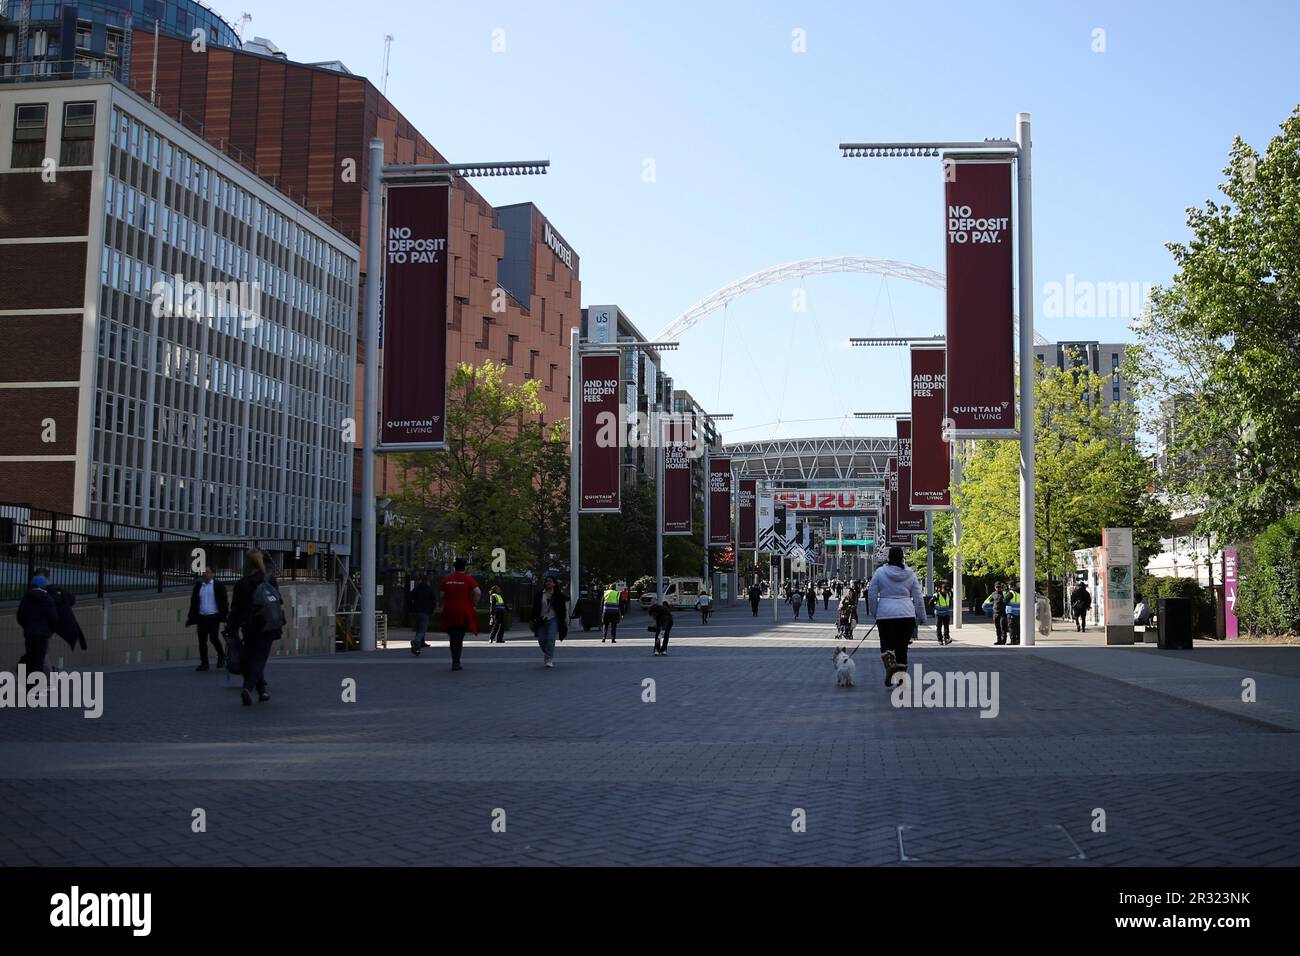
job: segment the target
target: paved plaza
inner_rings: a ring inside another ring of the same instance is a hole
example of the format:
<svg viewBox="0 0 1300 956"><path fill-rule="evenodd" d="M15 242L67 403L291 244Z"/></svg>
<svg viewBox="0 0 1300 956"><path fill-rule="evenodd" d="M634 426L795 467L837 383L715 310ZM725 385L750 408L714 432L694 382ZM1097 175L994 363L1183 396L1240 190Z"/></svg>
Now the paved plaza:
<svg viewBox="0 0 1300 956"><path fill-rule="evenodd" d="M834 686L831 613L814 622L773 624L768 603L756 621L746 608L720 610L708 626L680 613L669 657L652 657L644 613L632 613L616 646L573 630L548 671L527 632L516 625L505 647L470 639L462 672L452 673L444 647L415 658L398 641L373 654L271 659L271 703L240 707L237 682L187 665L108 671L103 717L85 720L79 711L0 710L0 865L532 865L536 864L679 865L1297 865L1300 849L1300 647L1201 647L1191 652L1076 646L1065 631L1033 648L992 648L988 625L964 628L953 646L939 647L926 627L911 659L927 670L997 672L1000 702L993 720L971 707L895 708L884 686L873 636L858 655L857 687ZM1256 703L1240 701L1245 678L1255 681ZM341 699L348 678L356 681L356 702ZM193 833L192 818L202 808L207 832Z"/></svg>

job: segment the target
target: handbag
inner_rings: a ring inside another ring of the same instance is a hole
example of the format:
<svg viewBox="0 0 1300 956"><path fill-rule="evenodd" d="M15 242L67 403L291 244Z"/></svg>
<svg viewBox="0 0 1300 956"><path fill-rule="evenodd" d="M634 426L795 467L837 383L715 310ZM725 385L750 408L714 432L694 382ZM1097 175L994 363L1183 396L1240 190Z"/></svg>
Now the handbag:
<svg viewBox="0 0 1300 956"><path fill-rule="evenodd" d="M241 637L234 630L226 632L226 668L228 673L232 675L242 675L243 671L242 659L244 651L244 645Z"/></svg>

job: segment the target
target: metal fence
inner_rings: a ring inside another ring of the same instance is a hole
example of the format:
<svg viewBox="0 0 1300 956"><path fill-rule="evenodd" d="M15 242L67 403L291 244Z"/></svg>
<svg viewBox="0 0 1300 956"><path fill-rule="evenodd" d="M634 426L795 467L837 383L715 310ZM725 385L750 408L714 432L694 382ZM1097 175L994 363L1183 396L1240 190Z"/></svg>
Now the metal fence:
<svg viewBox="0 0 1300 956"><path fill-rule="evenodd" d="M110 592L153 591L192 586L201 567L211 568L218 579L232 582L241 576L245 553L258 542L235 540L209 540L177 532L139 527L21 505L0 503L0 601L16 601L22 596L37 568L48 568L52 583L75 594L102 597ZM288 557L278 572L285 580L331 580L332 555L327 547L316 562Z"/></svg>

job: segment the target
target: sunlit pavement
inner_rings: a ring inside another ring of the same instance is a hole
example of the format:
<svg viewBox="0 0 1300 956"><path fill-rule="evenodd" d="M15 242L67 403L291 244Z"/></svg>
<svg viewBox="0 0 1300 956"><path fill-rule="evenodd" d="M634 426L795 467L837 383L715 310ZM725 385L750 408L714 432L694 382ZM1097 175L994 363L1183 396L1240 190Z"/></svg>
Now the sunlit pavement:
<svg viewBox="0 0 1300 956"><path fill-rule="evenodd" d="M504 646L469 637L462 672L451 672L445 645L413 657L395 630L386 652L272 660L268 672L273 701L241 708L236 680L183 667L112 670L105 675L105 710L97 721L69 711L0 710L0 863L98 865L527 864L1220 865L1300 863L1300 648L1199 648L1192 652L1040 644L1032 648L993 648L977 624L941 648L927 627L911 650L912 667L997 676L996 717L980 717L981 707L895 707L885 687L874 633L856 655L857 687L834 686L832 611L793 624L785 605L775 626L768 601L755 620L747 607L720 609L706 627L695 614L679 613L668 657L653 657L644 613L632 612L615 646L574 628L548 671L530 634L517 625ZM195 809L203 809L207 832L194 833ZM342 699L355 680L355 703Z"/></svg>

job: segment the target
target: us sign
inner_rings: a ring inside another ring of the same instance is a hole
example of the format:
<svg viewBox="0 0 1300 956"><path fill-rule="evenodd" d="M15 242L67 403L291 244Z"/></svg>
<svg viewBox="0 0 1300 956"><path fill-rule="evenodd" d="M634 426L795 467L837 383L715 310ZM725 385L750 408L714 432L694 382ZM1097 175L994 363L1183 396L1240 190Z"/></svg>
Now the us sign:
<svg viewBox="0 0 1300 956"><path fill-rule="evenodd" d="M946 211L946 353L953 358L947 369L947 403L958 436L974 437L987 432L1009 432L1015 428L1013 294L1011 159L952 156L952 177L945 185Z"/></svg>
<svg viewBox="0 0 1300 956"><path fill-rule="evenodd" d="M448 278L448 241L451 189L447 184L390 185L387 192L387 227L385 232L383 394L380 444L389 447L445 447L446 377L447 352L446 337L450 290Z"/></svg>

